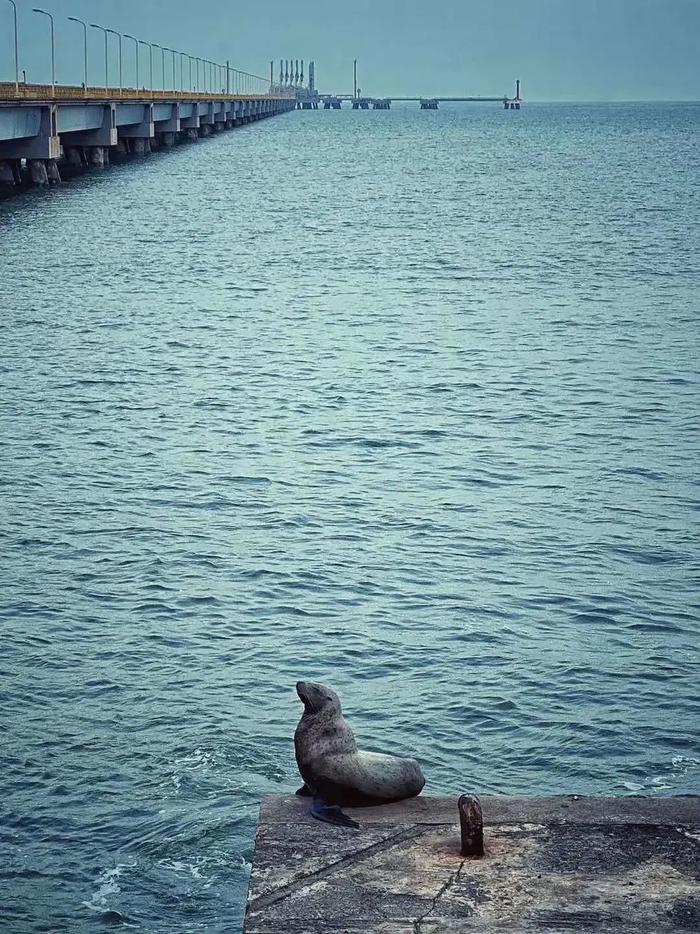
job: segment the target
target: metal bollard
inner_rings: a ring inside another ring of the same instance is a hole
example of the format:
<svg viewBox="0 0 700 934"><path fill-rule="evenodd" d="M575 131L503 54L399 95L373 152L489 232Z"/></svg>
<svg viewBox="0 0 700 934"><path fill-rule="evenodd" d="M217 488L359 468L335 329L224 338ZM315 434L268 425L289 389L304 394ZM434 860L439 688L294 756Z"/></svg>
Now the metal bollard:
<svg viewBox="0 0 700 934"><path fill-rule="evenodd" d="M462 794L458 800L458 807L460 820L461 842L461 857L482 857L484 853L483 826L483 817L481 805L478 798L472 795Z"/></svg>

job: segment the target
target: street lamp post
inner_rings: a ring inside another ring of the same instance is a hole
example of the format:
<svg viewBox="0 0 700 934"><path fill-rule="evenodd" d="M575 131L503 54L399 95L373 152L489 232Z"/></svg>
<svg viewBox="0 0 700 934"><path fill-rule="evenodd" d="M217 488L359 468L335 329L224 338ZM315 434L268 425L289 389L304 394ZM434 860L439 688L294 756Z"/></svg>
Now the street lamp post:
<svg viewBox="0 0 700 934"><path fill-rule="evenodd" d="M136 70L136 89L138 90L140 85L139 78L139 50L140 40L133 36L129 34L124 34L124 38L131 39L135 44Z"/></svg>
<svg viewBox="0 0 700 934"><path fill-rule="evenodd" d="M85 92L87 95L88 81L88 58L87 35L87 24L80 18L69 16L68 20L78 23L83 26L84 42L84 84Z"/></svg>
<svg viewBox="0 0 700 934"><path fill-rule="evenodd" d="M107 94L109 86L108 73L108 38L106 29L98 24L90 24L91 28L95 28L103 32L104 36L105 69L105 93Z"/></svg>
<svg viewBox="0 0 700 934"><path fill-rule="evenodd" d="M122 77L122 35L118 32L108 27L105 31L118 37L119 78L119 95L122 95L123 78Z"/></svg>
<svg viewBox="0 0 700 934"><path fill-rule="evenodd" d="M174 92L176 88L176 62L175 58L176 54L176 51L170 48L164 47L166 51L170 52L172 57L172 68L173 74L172 83L173 81L172 91Z"/></svg>
<svg viewBox="0 0 700 934"><path fill-rule="evenodd" d="M162 68L162 90L165 91L165 48L156 43L152 43L153 47L159 48L161 50Z"/></svg>
<svg viewBox="0 0 700 934"><path fill-rule="evenodd" d="M8 0L13 9L14 41L14 55L15 77L15 91L18 96L19 93L19 70L18 47L18 33L17 10L15 0Z"/></svg>
<svg viewBox="0 0 700 934"><path fill-rule="evenodd" d="M152 93L153 90L153 51L152 44L143 40L137 40L142 45L149 46L149 88Z"/></svg>
<svg viewBox="0 0 700 934"><path fill-rule="evenodd" d="M55 44L54 21L53 15L40 8L33 8L33 12L44 15L50 20L51 48L51 73L52 93L52 97L55 97Z"/></svg>

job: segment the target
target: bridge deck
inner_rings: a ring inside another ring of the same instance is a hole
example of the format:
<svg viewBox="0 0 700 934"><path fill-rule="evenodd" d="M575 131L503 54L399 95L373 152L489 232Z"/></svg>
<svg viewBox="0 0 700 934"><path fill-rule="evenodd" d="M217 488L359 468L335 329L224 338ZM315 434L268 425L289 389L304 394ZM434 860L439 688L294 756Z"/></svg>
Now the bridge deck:
<svg viewBox="0 0 700 934"><path fill-rule="evenodd" d="M0 81L0 103L40 102L45 103L82 103L112 101L131 101L136 102L161 101L260 100L287 100L294 95L273 91L262 93L243 93L239 91L210 92L165 90L150 90L134 88L96 87L83 88L82 86L20 84L18 91L13 83Z"/></svg>

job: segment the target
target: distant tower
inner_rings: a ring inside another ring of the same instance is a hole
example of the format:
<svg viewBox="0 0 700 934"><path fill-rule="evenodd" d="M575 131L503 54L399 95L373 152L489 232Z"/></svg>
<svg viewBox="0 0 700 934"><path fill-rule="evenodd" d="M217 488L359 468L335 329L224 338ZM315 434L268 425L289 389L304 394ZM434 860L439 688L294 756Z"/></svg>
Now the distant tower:
<svg viewBox="0 0 700 934"><path fill-rule="evenodd" d="M304 60L301 60L301 66L300 77L299 82L300 80L300 86L303 86L304 82Z"/></svg>
<svg viewBox="0 0 700 934"><path fill-rule="evenodd" d="M288 60L285 60L285 69L284 82L286 86L289 82L289 64Z"/></svg>
<svg viewBox="0 0 700 934"><path fill-rule="evenodd" d="M299 85L299 60L295 60L295 85Z"/></svg>
<svg viewBox="0 0 700 934"><path fill-rule="evenodd" d="M516 82L516 100L519 101L521 100L521 82L519 78Z"/></svg>
<svg viewBox="0 0 700 934"><path fill-rule="evenodd" d="M357 59L354 59L353 64L353 99L356 99L358 97L357 78Z"/></svg>
<svg viewBox="0 0 700 934"><path fill-rule="evenodd" d="M309 90L314 93L315 90L315 63L313 60L309 62Z"/></svg>
<svg viewBox="0 0 700 934"><path fill-rule="evenodd" d="M283 85L284 80L283 61L284 60L280 60L280 75L279 82L280 86Z"/></svg>
<svg viewBox="0 0 700 934"><path fill-rule="evenodd" d="M274 84L274 60L270 60L270 87L272 88Z"/></svg>

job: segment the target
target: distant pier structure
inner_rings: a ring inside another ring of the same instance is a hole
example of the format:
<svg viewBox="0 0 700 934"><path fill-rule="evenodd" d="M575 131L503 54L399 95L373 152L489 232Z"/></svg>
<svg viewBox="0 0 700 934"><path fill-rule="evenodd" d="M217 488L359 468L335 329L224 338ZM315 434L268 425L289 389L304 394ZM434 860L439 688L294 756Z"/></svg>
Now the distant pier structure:
<svg viewBox="0 0 700 934"><path fill-rule="evenodd" d="M353 110L390 110L393 102L417 102L421 110L438 110L441 103L494 103L503 104L504 110L520 110L523 102L521 95L521 80L516 81L515 95L511 98L507 95L493 96L453 96L431 97L418 95L414 96L386 97L365 96L356 85L356 70L355 73L355 85L352 94L319 94L315 92L316 109L321 104L324 110L341 110L344 103L348 103Z"/></svg>
<svg viewBox="0 0 700 934"><path fill-rule="evenodd" d="M516 93L514 99L504 99L504 109L516 110L520 110L522 102L521 93L521 82L519 78L516 82Z"/></svg>

